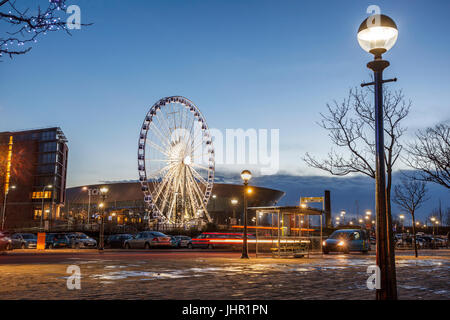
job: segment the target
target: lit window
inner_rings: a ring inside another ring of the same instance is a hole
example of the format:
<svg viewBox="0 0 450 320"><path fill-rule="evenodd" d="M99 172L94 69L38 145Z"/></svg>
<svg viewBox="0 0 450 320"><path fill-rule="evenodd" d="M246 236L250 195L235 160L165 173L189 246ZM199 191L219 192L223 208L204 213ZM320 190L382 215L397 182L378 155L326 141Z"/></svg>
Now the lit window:
<svg viewBox="0 0 450 320"><path fill-rule="evenodd" d="M52 191L46 191L44 192L33 192L32 195L32 199L47 199L51 198Z"/></svg>

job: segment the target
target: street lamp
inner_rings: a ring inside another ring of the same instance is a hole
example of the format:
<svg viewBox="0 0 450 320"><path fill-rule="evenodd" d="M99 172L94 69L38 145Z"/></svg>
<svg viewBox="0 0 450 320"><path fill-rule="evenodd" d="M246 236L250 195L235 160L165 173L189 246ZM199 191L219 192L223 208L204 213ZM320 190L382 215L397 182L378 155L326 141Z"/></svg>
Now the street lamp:
<svg viewBox="0 0 450 320"><path fill-rule="evenodd" d="M345 217L346 211L344 210L343 209L340 213L341 218L342 216L343 221L341 222L345 223Z"/></svg>
<svg viewBox="0 0 450 320"><path fill-rule="evenodd" d="M236 222L236 207L238 203L238 200L236 199L231 199L231 203L233 210L233 220L235 224Z"/></svg>
<svg viewBox="0 0 450 320"><path fill-rule="evenodd" d="M382 87L384 82L396 81L396 79L387 80L383 80L383 70L389 66L389 62L382 59L382 55L393 47L398 37L398 30L394 21L386 15L377 14L369 17L362 22L357 33L357 38L360 45L364 50L374 55L374 60L368 63L366 66L374 72L374 82L360 85L363 86L374 85L375 105L374 115L375 119L376 163L376 218L377 222L376 253L376 263L381 272L381 288L376 291L377 300L397 300L395 261L394 245L392 241L392 219L388 214L386 206L385 159L384 155L383 100L383 91Z"/></svg>
<svg viewBox="0 0 450 320"><path fill-rule="evenodd" d="M45 190L47 189L51 189L54 187L51 185L45 185L42 192L42 206L41 211L40 228L42 232L43 226L43 220L44 210L44 206Z"/></svg>
<svg viewBox="0 0 450 320"><path fill-rule="evenodd" d="M249 170L245 170L241 172L241 177L243 181L244 185L244 225L243 242L241 259L247 259L249 258L248 254L247 239L247 225L248 223L247 218L248 220L247 213L247 196L248 182L251 178L252 176L250 171Z"/></svg>
<svg viewBox="0 0 450 320"><path fill-rule="evenodd" d="M399 214L400 221L401 219L402 227L402 233L404 233L404 219L405 217L402 213L400 216Z"/></svg>
<svg viewBox="0 0 450 320"><path fill-rule="evenodd" d="M4 226L6 215L6 211L7 197L9 193L10 190L13 190L17 187L15 186L14 185L7 188L5 188L4 200L3 207L2 221L1 230L5 229L4 228Z"/></svg>
<svg viewBox="0 0 450 320"><path fill-rule="evenodd" d="M100 227L99 246L99 250L103 250L104 248L104 221L105 205L105 201L107 196L108 188L104 187L103 187L99 189L102 197L102 201L99 205L99 207L101 210L101 223Z"/></svg>

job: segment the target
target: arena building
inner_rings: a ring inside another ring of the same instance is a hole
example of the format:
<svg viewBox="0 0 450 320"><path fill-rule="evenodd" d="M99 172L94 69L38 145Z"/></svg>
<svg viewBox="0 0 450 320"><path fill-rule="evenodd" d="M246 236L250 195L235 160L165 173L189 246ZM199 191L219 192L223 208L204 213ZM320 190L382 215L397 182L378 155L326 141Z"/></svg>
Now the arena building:
<svg viewBox="0 0 450 320"><path fill-rule="evenodd" d="M68 188L66 192L67 199L64 211L67 218L75 224L92 222L98 216L99 210L99 203L103 200L99 189L105 186L108 190L105 201L105 210L107 213L107 222L120 225L147 223L144 220L148 218L148 209L144 201L144 196L139 182L116 183L101 184ZM219 224L228 224L232 222L231 218L236 217L236 223L242 222L243 208L243 197L244 187L239 185L215 183L213 189L212 196L208 204L207 209L214 223ZM265 206L273 206L283 197L285 193L281 191L262 187L251 186L253 192L248 197L248 207Z"/></svg>

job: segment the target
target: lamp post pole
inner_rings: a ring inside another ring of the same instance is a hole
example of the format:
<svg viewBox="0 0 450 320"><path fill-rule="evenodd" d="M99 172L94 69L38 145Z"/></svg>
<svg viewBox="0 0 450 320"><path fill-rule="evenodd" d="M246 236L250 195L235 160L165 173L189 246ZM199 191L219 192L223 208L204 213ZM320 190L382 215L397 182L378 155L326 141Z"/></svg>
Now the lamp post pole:
<svg viewBox="0 0 450 320"><path fill-rule="evenodd" d="M376 14L365 19L360 26L358 32L358 41L361 47L366 51L374 55L374 60L368 63L366 66L374 72L374 82L361 84L362 87L370 85L374 85L374 109L376 154L376 171L375 175L376 185L375 199L376 205L376 262L380 272L380 283L381 287L376 289L376 296L377 300L397 300L395 257L392 227L392 218L387 209L386 180L384 145L384 132L383 123L384 119L383 102L383 83L394 81L398 79L383 80L383 71L391 64L387 61L382 59L382 55L394 46L397 39L398 33L397 27L394 21L386 15Z"/></svg>
<svg viewBox="0 0 450 320"><path fill-rule="evenodd" d="M45 185L42 192L42 201L41 210L40 229L42 232L43 228L43 223L44 207L45 191L47 188L51 189L52 187L52 185Z"/></svg>
<svg viewBox="0 0 450 320"><path fill-rule="evenodd" d="M106 202L105 204L106 196L108 189L104 187L100 189L100 190L102 198L102 203L100 203L101 211L100 217L101 217L100 231L99 240L99 250L104 250L104 226L105 210Z"/></svg>
<svg viewBox="0 0 450 320"><path fill-rule="evenodd" d="M241 174L241 178L243 179L244 183L244 194L243 198L244 210L244 221L243 242L241 259L249 259L248 253L247 238L248 215L247 210L247 203L248 183L249 179L250 180L251 176L251 172L247 170L243 170Z"/></svg>
<svg viewBox="0 0 450 320"><path fill-rule="evenodd" d="M247 203L247 195L248 181L244 181L244 194L243 198L244 210L244 222L243 237L243 241L242 254L241 258L243 259L247 259L249 258L248 253L248 248L247 244L248 240L247 233L248 222Z"/></svg>

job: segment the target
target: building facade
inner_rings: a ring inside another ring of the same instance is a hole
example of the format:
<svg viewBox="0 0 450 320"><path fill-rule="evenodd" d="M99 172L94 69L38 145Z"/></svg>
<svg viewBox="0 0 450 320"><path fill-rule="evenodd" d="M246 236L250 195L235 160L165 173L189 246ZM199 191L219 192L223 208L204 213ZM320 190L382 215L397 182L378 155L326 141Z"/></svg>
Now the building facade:
<svg viewBox="0 0 450 320"><path fill-rule="evenodd" d="M48 227L58 222L61 218L61 209L64 205L65 201L66 173L68 157L67 139L59 127L52 127L43 129L11 132L0 132L0 181L1 185L0 198L2 205L1 215L4 229L28 228L33 227Z"/></svg>
<svg viewBox="0 0 450 320"><path fill-rule="evenodd" d="M123 224L143 223L147 213L147 207L144 201L144 196L139 182L128 182L126 183L116 183L95 185L75 187L67 189L67 204L64 209L65 216L69 219L77 220L73 223L86 223L89 211L89 223L94 222L99 212L98 204L102 202L100 193L97 191L102 187L108 187L107 197L105 201L105 208L108 218L106 220L116 224ZM214 223L219 224L230 224L230 218L236 218L237 224L242 219L243 207L243 197L244 187L241 185L215 183L213 188L212 195L208 204L207 209ZM248 197L248 206L269 206L274 205L284 196L284 192L272 189L252 186L253 193Z"/></svg>

